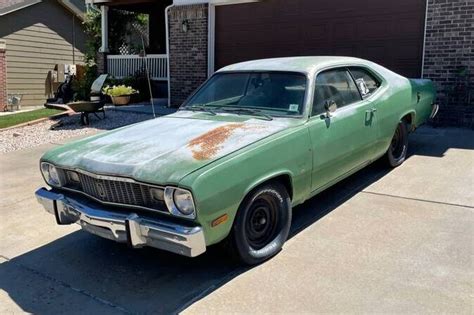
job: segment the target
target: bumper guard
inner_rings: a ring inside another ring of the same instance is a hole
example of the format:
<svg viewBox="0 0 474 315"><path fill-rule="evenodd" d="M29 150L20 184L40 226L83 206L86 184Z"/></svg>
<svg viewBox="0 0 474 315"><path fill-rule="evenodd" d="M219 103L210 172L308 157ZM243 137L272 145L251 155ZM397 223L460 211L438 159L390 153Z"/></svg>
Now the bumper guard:
<svg viewBox="0 0 474 315"><path fill-rule="evenodd" d="M439 105L437 104L432 104L432 108L431 115L430 113L429 119L433 119L437 114L439 110Z"/></svg>

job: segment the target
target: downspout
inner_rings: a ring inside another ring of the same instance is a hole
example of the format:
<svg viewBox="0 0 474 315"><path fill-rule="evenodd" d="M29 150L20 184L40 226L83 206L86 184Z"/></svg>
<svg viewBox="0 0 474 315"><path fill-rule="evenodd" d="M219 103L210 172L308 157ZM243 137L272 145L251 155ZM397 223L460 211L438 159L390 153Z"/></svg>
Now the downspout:
<svg viewBox="0 0 474 315"><path fill-rule="evenodd" d="M165 8L165 22L166 40L166 44L167 64L167 70L168 82L167 86L168 92L168 107L171 107L171 89L170 85L171 83L170 76L171 78L170 71L170 50L169 45L170 47L170 42L169 36L170 38L169 31L169 19L168 17L170 9L174 7L174 3Z"/></svg>
<svg viewBox="0 0 474 315"><path fill-rule="evenodd" d="M88 7L88 9L92 10L98 13L102 13L101 12L94 4L90 4Z"/></svg>
<svg viewBox="0 0 474 315"><path fill-rule="evenodd" d="M424 76L425 55L426 51L426 36L427 28L428 10L429 0L426 0L425 16L424 27L423 43L422 54L421 76L422 79Z"/></svg>
<svg viewBox="0 0 474 315"><path fill-rule="evenodd" d="M76 44L75 27L75 16L73 13L72 18L72 43L73 41L72 54L73 64L75 64L75 48Z"/></svg>

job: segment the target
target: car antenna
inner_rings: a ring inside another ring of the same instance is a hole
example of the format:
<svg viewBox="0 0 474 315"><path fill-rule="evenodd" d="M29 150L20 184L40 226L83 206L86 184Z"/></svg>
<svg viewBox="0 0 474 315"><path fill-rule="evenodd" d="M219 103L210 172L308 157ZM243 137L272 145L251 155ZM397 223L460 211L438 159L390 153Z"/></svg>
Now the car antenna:
<svg viewBox="0 0 474 315"><path fill-rule="evenodd" d="M145 64L145 68L148 85L150 96L150 100L152 108L153 118L156 118L156 114L155 111L153 98L151 84L149 73L148 62L146 57L147 57L145 49L144 38L142 33L138 28L136 25L133 25L136 31L139 35L141 39L142 47L142 52L140 55L143 59Z"/></svg>

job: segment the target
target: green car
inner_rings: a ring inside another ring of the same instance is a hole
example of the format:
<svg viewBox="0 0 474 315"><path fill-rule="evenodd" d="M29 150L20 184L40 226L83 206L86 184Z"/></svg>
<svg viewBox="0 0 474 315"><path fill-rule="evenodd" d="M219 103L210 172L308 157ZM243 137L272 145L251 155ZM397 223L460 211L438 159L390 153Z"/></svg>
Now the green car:
<svg viewBox="0 0 474 315"><path fill-rule="evenodd" d="M203 254L208 246L224 241L233 254L246 264L258 264L279 252L288 236L294 207L381 157L385 158L389 166L396 167L403 163L407 154L408 134L436 114L435 89L430 80L408 79L370 61L347 57L296 57L251 61L228 66L215 73L174 114L103 133L58 147L48 152L41 158L40 169L50 189L42 188L36 192L37 200L55 217L58 224L78 223L85 230L96 235L137 247L149 246L192 257Z"/></svg>

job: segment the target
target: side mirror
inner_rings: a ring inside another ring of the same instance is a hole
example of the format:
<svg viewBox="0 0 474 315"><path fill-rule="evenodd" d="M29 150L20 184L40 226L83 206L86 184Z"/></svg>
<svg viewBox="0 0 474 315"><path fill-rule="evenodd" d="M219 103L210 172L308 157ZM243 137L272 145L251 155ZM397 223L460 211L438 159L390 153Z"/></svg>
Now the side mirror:
<svg viewBox="0 0 474 315"><path fill-rule="evenodd" d="M337 104L332 100L327 100L325 104L326 116L329 117L331 116L331 113L335 112L337 108Z"/></svg>

